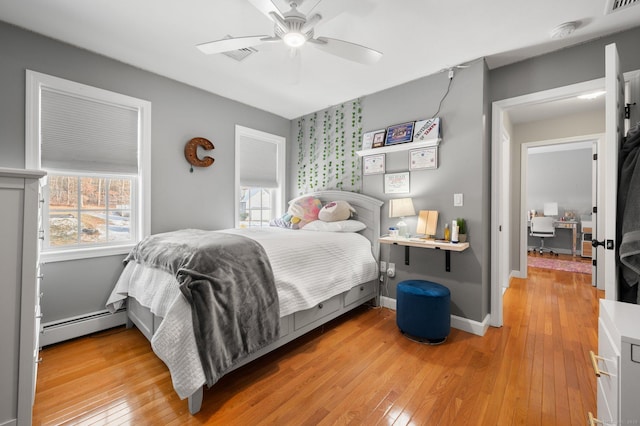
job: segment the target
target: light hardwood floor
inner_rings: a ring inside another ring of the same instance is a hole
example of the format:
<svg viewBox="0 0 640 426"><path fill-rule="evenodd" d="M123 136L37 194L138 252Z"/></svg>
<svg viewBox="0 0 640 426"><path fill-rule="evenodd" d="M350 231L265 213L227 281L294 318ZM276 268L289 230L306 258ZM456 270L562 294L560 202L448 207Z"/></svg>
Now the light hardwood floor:
<svg viewBox="0 0 640 426"><path fill-rule="evenodd" d="M280 425L350 424L439 425L584 425L588 411L596 411L595 378L590 366L588 351L597 349L598 299L604 295L591 286L589 275L529 268L529 279L514 279L504 298L504 327L490 328L483 338L453 328L446 343L435 347L419 344L402 337L395 324L395 312L385 309L361 308L225 377L210 390L205 391L202 411L193 417L188 413L186 401L180 401L173 390L169 374L163 363L153 353L147 340L136 330L119 328L45 348L42 352L34 411L34 424L229 425L275 424Z"/></svg>

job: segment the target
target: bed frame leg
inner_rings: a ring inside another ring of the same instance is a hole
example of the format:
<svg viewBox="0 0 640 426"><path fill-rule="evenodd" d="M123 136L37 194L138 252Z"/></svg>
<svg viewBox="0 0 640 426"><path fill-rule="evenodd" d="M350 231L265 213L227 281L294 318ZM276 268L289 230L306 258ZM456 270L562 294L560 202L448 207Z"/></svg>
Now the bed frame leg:
<svg viewBox="0 0 640 426"><path fill-rule="evenodd" d="M195 393L188 397L188 402L189 412L193 415L200 411L203 399L203 387L201 387Z"/></svg>
<svg viewBox="0 0 640 426"><path fill-rule="evenodd" d="M133 327L134 325L133 321L127 316L126 322L125 327L126 325L126 329L129 329Z"/></svg>

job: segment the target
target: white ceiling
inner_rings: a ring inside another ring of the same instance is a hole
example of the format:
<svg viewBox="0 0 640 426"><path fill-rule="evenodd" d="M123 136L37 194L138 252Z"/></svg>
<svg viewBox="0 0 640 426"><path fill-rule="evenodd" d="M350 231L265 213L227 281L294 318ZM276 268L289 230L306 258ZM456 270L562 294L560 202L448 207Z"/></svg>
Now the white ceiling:
<svg viewBox="0 0 640 426"><path fill-rule="evenodd" d="M257 52L240 63L221 54L206 56L194 47L199 44L227 36L273 35L273 23L246 0L90 0L0 0L0 20L8 22L217 94L245 103L290 119L425 76L483 57L492 68L634 27L640 23L640 7L635 6L605 16L605 0L540 0L533 2L506 0L468 0L432 2L421 0L323 0L312 10L332 19L321 21L315 28L315 35L340 39L370 47L385 54L377 64L366 66L333 56L307 45L301 48L301 70L298 82L294 82L288 53L282 44L260 45ZM553 27L568 21L578 22L578 29L566 39L552 40L549 35ZM299 9L307 12L319 0L307 0Z"/></svg>

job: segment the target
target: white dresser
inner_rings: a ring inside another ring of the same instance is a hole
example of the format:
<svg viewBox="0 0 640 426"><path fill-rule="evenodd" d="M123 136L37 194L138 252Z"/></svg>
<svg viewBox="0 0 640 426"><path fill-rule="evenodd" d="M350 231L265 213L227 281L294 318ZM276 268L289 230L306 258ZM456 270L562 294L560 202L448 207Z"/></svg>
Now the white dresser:
<svg viewBox="0 0 640 426"><path fill-rule="evenodd" d="M600 300L600 308L598 338L598 354L591 353L593 367L597 377L597 420L589 415L592 424L621 425L640 424L640 305L604 300Z"/></svg>
<svg viewBox="0 0 640 426"><path fill-rule="evenodd" d="M39 179L45 175L45 171L4 168L0 168L0 288L2 292L0 296L0 336L2 340L0 347L0 425L31 425L38 359L40 327L40 299L39 254L41 230L39 213L41 208Z"/></svg>

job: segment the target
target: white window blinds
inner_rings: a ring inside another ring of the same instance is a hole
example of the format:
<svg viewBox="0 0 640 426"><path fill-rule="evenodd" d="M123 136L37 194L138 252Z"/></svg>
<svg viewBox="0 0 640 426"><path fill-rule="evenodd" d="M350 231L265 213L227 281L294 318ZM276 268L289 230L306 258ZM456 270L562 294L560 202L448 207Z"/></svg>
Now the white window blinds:
<svg viewBox="0 0 640 426"><path fill-rule="evenodd" d="M85 98L78 96L42 88L41 95L41 162L43 168L48 169L116 173L129 173L134 174L138 172L138 110L132 108Z"/></svg>
<svg viewBox="0 0 640 426"><path fill-rule="evenodd" d="M274 143L256 140L248 137L243 137L240 141L239 153L240 175L240 185L250 187L273 188L278 188L278 145Z"/></svg>

